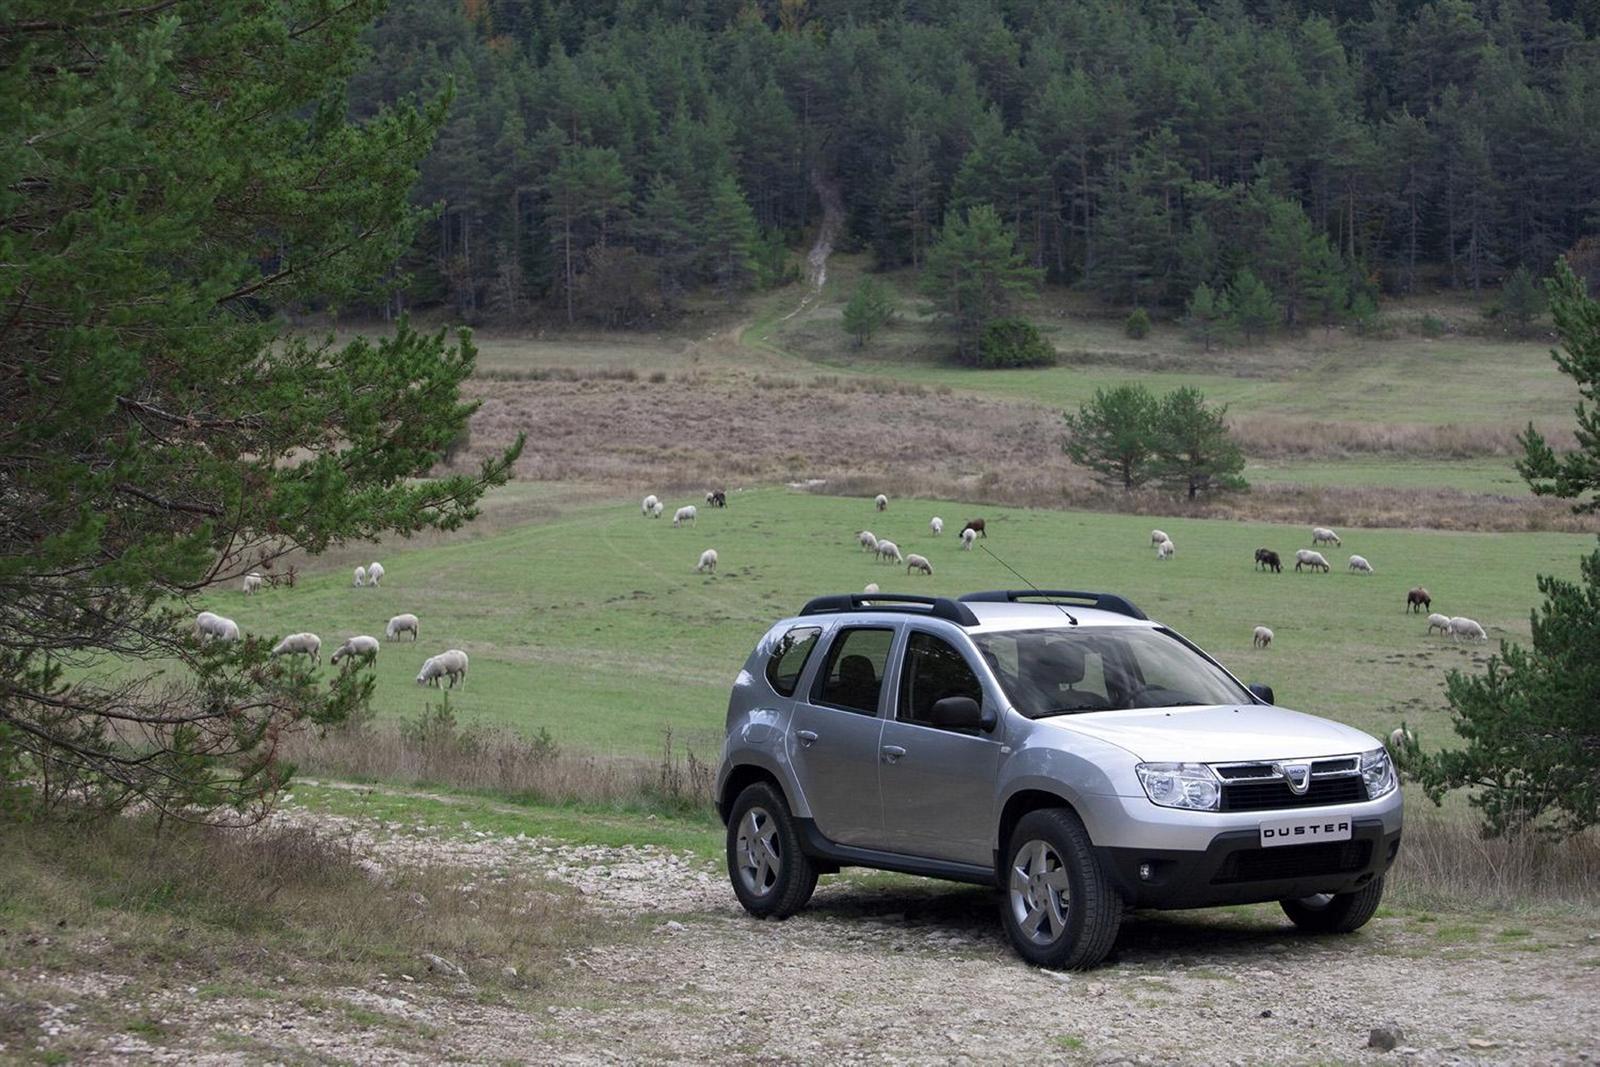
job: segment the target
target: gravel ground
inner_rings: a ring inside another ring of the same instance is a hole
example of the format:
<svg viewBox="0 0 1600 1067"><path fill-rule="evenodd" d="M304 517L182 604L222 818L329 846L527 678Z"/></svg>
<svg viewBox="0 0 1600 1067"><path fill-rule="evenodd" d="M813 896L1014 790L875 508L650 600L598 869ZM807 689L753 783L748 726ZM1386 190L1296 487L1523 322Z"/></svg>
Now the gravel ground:
<svg viewBox="0 0 1600 1067"><path fill-rule="evenodd" d="M783 924L751 921L738 907L717 864L652 847L616 848L379 824L292 809L280 817L349 836L375 879L393 866L438 863L473 871L518 871L560 879L617 924L619 936L567 961L569 976L530 993L525 1003L475 996L469 979L426 973L375 976L366 987L318 991L326 1010L308 1011L262 1000L196 1000L175 989L163 1008L183 1021L186 1047L177 1051L123 1035L100 1049L103 1061L432 1063L437 1062L973 1062L1049 1060L1090 1063L1582 1063L1600 1060L1600 932L1573 921L1537 923L1508 940L1491 929L1469 941L1445 935L1444 917L1381 917L1356 937L1322 940L1297 935L1274 907L1131 917L1109 965L1085 975L1033 971L1014 959L1000 932L991 895L978 889L875 875L826 878L808 910ZM1367 1046L1373 1026L1398 1024L1399 1048L1383 1053ZM357 1008L384 1024L351 1027ZM63 977L63 995L95 993ZM113 994L115 979L96 980Z"/></svg>

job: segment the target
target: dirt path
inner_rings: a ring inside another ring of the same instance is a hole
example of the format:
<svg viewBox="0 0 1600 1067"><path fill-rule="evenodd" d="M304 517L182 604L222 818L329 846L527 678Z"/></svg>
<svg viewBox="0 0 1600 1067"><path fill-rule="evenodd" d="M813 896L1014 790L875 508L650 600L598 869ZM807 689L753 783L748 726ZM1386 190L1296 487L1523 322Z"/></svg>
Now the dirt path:
<svg viewBox="0 0 1600 1067"><path fill-rule="evenodd" d="M807 256L806 282L807 292L798 305L779 320L788 320L813 305L819 297L827 278L827 262L845 219L843 200L837 181L814 165L810 172L810 182L823 208L823 216L816 239Z"/></svg>
<svg viewBox="0 0 1600 1067"><path fill-rule="evenodd" d="M345 835L376 872L394 865L444 863L470 871L522 871L567 881L595 909L614 920L620 936L569 960L570 974L521 1004L473 996L444 980L375 976L367 987L319 992L348 1010L287 1017L267 1003L217 1001L187 1006L191 1054L209 1062L238 1062L227 1042L247 1038L295 1058L360 1062L617 1062L658 1061L852 1062L1323 1063L1594 1062L1600 1054L1600 933L1577 923L1464 923L1449 915L1380 917L1359 936L1325 941L1297 936L1273 908L1132 917L1108 966L1087 974L1054 974L1025 968L1003 943L991 895L981 890L871 874L826 879L808 910L786 923L756 923L739 910L716 863L659 848L597 846L468 832L433 832L292 809L281 817ZM1370 1028L1392 1020L1404 1030L1402 1049L1384 1055L1366 1048ZM391 1024L352 1031L346 1019L356 1009ZM136 1060L156 1051L125 1044L106 1053Z"/></svg>

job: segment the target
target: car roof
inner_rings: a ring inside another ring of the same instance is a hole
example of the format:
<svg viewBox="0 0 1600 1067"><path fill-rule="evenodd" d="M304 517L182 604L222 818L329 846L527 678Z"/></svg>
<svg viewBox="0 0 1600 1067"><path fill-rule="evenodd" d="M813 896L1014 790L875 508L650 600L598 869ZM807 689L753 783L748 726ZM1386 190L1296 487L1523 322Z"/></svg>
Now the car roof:
<svg viewBox="0 0 1600 1067"><path fill-rule="evenodd" d="M852 622L893 622L909 616L960 628L968 633L1048 628L1155 627L1132 603L1113 594L1057 591L1000 590L969 594L958 599L897 594L847 594L818 597L809 602L793 622L822 621L821 617Z"/></svg>

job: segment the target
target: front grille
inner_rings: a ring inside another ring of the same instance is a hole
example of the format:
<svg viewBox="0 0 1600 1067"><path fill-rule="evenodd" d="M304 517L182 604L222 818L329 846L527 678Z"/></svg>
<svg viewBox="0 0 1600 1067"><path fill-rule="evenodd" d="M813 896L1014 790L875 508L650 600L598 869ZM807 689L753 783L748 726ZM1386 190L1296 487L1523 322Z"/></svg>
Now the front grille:
<svg viewBox="0 0 1600 1067"><path fill-rule="evenodd" d="M1252 764L1225 764L1215 767L1218 774L1223 780L1257 779L1270 779L1278 777L1278 773L1272 763L1256 763ZM1314 777L1356 772L1358 768L1357 757L1341 757L1330 759L1318 760L1311 763L1311 772Z"/></svg>
<svg viewBox="0 0 1600 1067"><path fill-rule="evenodd" d="M1371 841L1345 841L1239 850L1228 855L1212 880L1212 884L1223 884L1294 879L1360 871L1367 867L1371 859L1372 845Z"/></svg>
<svg viewBox="0 0 1600 1067"><path fill-rule="evenodd" d="M1305 794L1296 795L1285 780L1255 781L1230 781L1223 784L1221 811L1257 811L1300 808L1364 801L1368 799L1363 781L1358 775L1325 778L1313 778Z"/></svg>

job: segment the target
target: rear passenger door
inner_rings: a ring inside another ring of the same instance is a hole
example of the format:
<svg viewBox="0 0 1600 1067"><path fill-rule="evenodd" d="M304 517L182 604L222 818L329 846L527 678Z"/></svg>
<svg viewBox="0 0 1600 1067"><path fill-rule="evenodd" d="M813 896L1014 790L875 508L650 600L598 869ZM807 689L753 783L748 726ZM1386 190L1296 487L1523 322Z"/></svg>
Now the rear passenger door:
<svg viewBox="0 0 1600 1067"><path fill-rule="evenodd" d="M887 848L899 853L985 865L993 863L992 841L996 820L994 801L1000 745L997 733L942 729L929 723L932 704L948 696L966 696L995 708L996 697L985 693L973 663L962 650L939 634L909 628L898 666L895 707L880 740L880 778Z"/></svg>
<svg viewBox="0 0 1600 1067"><path fill-rule="evenodd" d="M891 626L844 626L834 635L809 692L797 694L787 745L791 764L819 830L832 841L865 847L880 847L883 831L878 776L878 749L886 697L884 684L898 630Z"/></svg>

